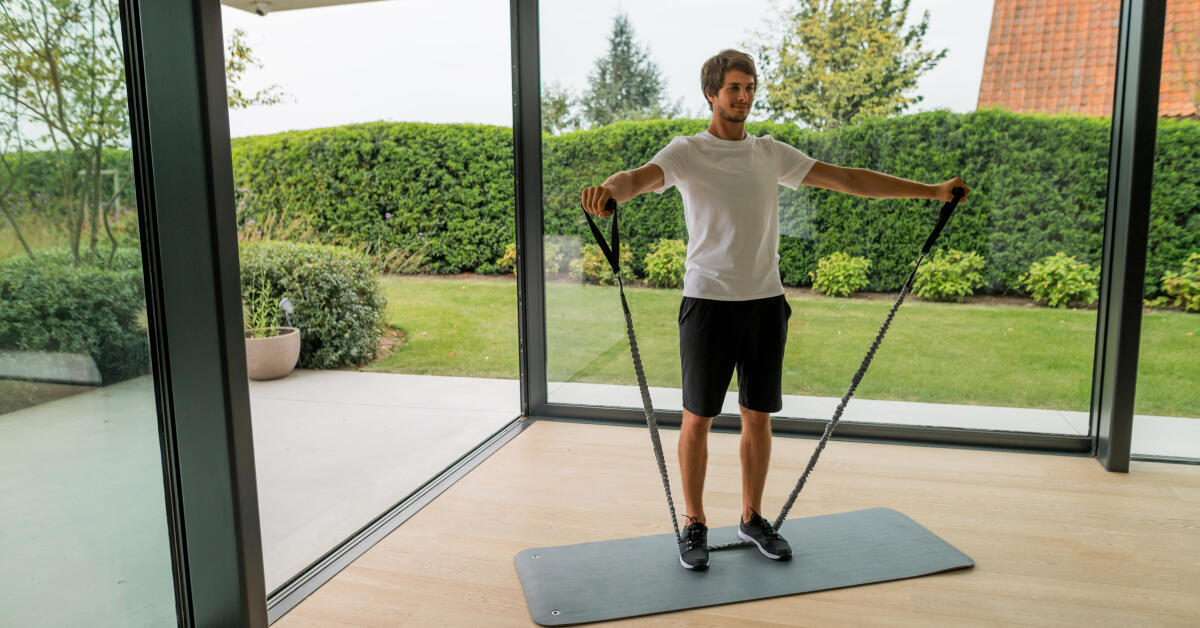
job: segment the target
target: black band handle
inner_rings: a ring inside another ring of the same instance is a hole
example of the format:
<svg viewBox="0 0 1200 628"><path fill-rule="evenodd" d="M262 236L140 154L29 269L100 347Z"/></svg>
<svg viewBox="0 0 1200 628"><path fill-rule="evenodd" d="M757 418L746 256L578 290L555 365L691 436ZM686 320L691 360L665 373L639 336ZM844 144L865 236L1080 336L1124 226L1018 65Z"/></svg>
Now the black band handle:
<svg viewBox="0 0 1200 628"><path fill-rule="evenodd" d="M617 202L611 198L606 202L605 210L612 212L611 239L611 247L606 242L601 232L588 212L584 208L584 213L595 238L612 269L615 275L620 276L619 259L619 233L617 215Z"/></svg>
<svg viewBox="0 0 1200 628"><path fill-rule="evenodd" d="M935 227L924 244L921 254L923 256L928 254L945 226L948 222L964 192L963 188L955 186L952 190L953 199L946 203L941 210L938 221Z"/></svg>

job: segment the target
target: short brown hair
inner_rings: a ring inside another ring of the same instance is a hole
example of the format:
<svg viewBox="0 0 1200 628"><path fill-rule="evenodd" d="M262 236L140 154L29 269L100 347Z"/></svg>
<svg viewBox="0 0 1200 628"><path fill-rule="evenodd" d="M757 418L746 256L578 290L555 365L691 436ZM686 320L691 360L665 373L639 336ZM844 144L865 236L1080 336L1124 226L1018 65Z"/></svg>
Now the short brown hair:
<svg viewBox="0 0 1200 628"><path fill-rule="evenodd" d="M702 91L711 111L712 105L707 98L710 93L715 96L723 85L726 71L730 69L738 70L753 76L757 88L757 74L754 61L748 54L732 49L727 49L708 59L703 65L701 73L701 83Z"/></svg>

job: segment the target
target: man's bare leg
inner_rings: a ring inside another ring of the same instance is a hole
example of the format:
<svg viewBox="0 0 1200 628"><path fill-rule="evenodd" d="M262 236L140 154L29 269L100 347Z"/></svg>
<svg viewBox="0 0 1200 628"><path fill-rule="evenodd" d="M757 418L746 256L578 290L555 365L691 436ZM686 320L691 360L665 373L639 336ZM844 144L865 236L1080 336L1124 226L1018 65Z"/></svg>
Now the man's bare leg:
<svg viewBox="0 0 1200 628"><path fill-rule="evenodd" d="M769 465L771 446L770 414L754 411L740 406L742 420L740 450L743 485L743 501L742 522L750 521L752 510L762 513L762 499Z"/></svg>
<svg viewBox="0 0 1200 628"><path fill-rule="evenodd" d="M707 438L711 425L711 418L701 417L684 409L678 450L685 503L685 511L688 516L695 517L698 522L706 524L702 498L708 458ZM691 520L683 522L686 526Z"/></svg>

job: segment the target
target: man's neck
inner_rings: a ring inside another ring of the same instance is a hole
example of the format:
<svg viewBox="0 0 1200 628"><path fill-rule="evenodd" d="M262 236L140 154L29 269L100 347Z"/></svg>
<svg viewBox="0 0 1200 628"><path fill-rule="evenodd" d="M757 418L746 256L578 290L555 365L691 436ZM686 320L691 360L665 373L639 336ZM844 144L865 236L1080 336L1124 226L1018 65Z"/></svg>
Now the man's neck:
<svg viewBox="0 0 1200 628"><path fill-rule="evenodd" d="M714 113L713 117L707 130L711 134L720 139L732 141L738 141L743 140L746 136L744 128L744 122L732 122L725 119Z"/></svg>

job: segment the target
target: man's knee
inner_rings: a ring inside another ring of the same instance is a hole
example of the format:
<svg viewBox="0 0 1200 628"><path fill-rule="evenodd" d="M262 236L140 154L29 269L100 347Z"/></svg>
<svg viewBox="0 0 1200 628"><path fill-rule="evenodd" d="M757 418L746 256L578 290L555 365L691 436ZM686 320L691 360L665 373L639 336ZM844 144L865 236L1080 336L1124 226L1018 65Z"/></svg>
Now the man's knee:
<svg viewBox="0 0 1200 628"><path fill-rule="evenodd" d="M685 426L707 429L711 425L712 417L703 417L684 409L682 413L682 419Z"/></svg>
<svg viewBox="0 0 1200 628"><path fill-rule="evenodd" d="M743 429L755 429L760 430L769 428L771 415L768 413L756 411L740 406Z"/></svg>

